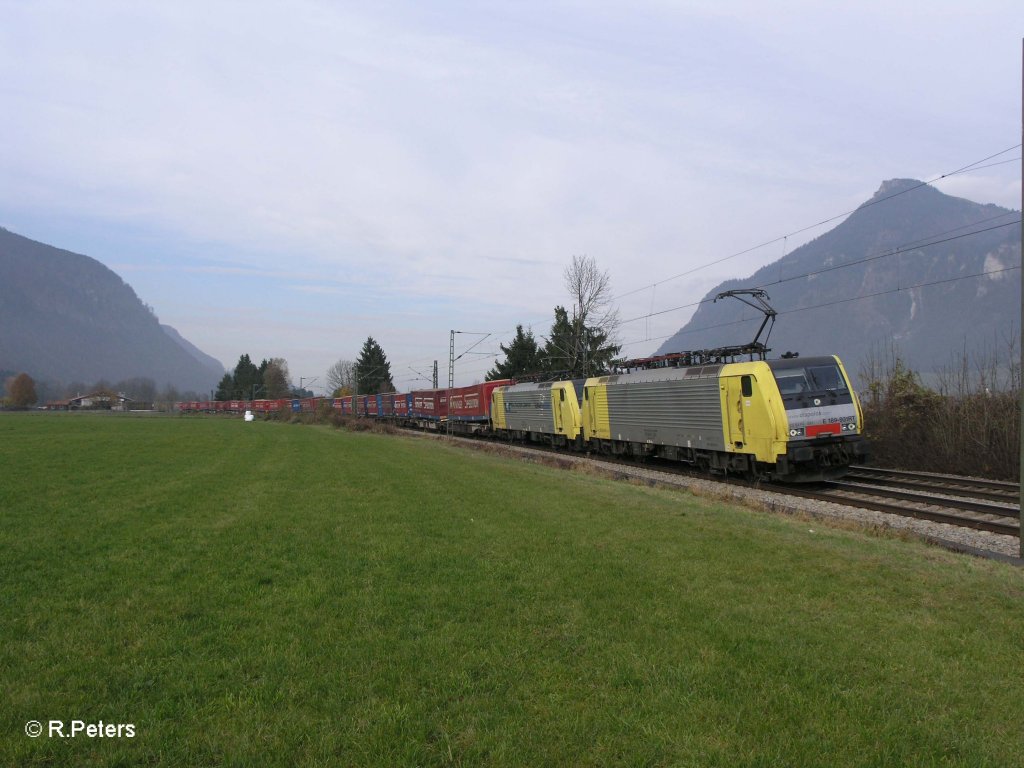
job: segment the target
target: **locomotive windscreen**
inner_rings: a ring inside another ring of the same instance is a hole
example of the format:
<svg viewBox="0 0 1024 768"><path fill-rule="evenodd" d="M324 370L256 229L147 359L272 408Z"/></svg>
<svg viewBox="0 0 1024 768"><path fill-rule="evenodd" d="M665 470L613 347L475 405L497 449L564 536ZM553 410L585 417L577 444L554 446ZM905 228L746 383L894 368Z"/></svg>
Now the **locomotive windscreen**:
<svg viewBox="0 0 1024 768"><path fill-rule="evenodd" d="M848 389L838 365L831 358L820 361L807 361L797 366L790 367L772 366L779 389L783 396L807 393L827 393L846 394Z"/></svg>

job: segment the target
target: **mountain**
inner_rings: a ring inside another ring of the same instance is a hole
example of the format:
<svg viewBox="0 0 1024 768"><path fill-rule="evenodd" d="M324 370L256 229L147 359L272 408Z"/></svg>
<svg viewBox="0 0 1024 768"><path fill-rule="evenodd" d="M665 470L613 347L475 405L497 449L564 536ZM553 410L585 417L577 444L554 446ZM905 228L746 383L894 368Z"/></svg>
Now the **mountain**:
<svg viewBox="0 0 1024 768"><path fill-rule="evenodd" d="M182 336L176 329L169 325L161 324L160 327L173 341L184 349L219 381L223 376L225 372L224 365L214 357L205 353Z"/></svg>
<svg viewBox="0 0 1024 768"><path fill-rule="evenodd" d="M159 388L171 385L183 391L209 392L223 374L224 366L183 339L173 328L161 325L151 310L141 302L131 287L110 269L90 257L51 247L0 228L0 370L25 371L39 381L73 382L117 381L134 378L151 378Z"/></svg>
<svg viewBox="0 0 1024 768"><path fill-rule="evenodd" d="M886 357L891 345L912 368L923 373L944 370L965 350L1006 355L1009 343L1020 338L1021 213L949 196L916 180L897 179L884 182L874 196L838 226L745 279L727 281L711 291L689 322L658 349L657 354L740 344L752 341L763 316L731 298L711 302L720 291L757 287L765 289L778 316L768 344L776 353L792 350L804 355L838 354L855 377L869 358Z"/></svg>

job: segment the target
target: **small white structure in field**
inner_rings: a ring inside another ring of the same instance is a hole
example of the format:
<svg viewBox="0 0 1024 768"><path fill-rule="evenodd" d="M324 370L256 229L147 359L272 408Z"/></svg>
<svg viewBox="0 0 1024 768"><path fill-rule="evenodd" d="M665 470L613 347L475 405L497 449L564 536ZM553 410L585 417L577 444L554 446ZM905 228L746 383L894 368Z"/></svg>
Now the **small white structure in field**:
<svg viewBox="0 0 1024 768"><path fill-rule="evenodd" d="M254 415L251 410L246 410L244 415L244 419L246 422L250 422L254 420Z"/></svg>

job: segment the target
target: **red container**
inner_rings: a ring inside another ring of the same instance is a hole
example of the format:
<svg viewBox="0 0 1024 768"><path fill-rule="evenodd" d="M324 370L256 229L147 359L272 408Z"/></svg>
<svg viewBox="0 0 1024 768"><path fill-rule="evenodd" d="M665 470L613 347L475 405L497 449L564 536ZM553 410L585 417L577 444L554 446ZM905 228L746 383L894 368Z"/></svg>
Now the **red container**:
<svg viewBox="0 0 1024 768"><path fill-rule="evenodd" d="M393 415L397 417L406 417L410 414L412 394L396 394L392 396Z"/></svg>
<svg viewBox="0 0 1024 768"><path fill-rule="evenodd" d="M449 418L454 421L488 421L490 417L491 393L497 387L511 384L512 380L496 380L450 390L448 401L448 408Z"/></svg>
<svg viewBox="0 0 1024 768"><path fill-rule="evenodd" d="M412 391L412 409L411 416L428 420L446 420L448 415L448 390L444 389Z"/></svg>

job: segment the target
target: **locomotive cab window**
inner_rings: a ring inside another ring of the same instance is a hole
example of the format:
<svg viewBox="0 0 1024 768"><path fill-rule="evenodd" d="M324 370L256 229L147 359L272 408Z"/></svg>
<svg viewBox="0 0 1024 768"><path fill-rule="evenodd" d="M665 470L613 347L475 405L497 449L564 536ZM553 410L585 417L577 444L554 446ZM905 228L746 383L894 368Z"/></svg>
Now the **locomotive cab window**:
<svg viewBox="0 0 1024 768"><path fill-rule="evenodd" d="M834 364L814 365L773 370L780 392L784 395L797 395L805 393L819 393L824 392L847 393L847 386L838 366Z"/></svg>
<svg viewBox="0 0 1024 768"><path fill-rule="evenodd" d="M846 386L838 366L831 365L829 366L815 366L807 368L808 378L813 382L814 386L817 390L833 391L846 391Z"/></svg>
<svg viewBox="0 0 1024 768"><path fill-rule="evenodd" d="M751 397L753 393L752 378L750 375L745 375L741 377L741 391L743 397Z"/></svg>

